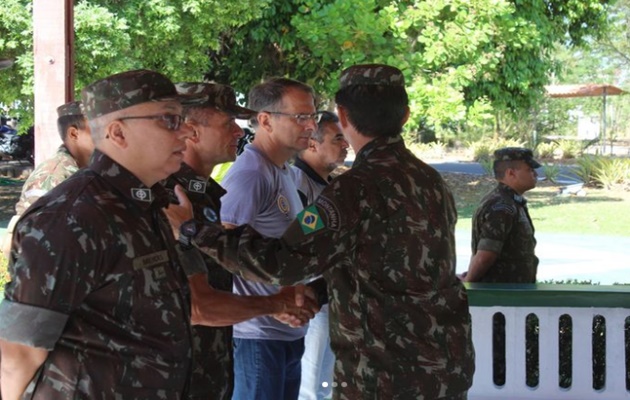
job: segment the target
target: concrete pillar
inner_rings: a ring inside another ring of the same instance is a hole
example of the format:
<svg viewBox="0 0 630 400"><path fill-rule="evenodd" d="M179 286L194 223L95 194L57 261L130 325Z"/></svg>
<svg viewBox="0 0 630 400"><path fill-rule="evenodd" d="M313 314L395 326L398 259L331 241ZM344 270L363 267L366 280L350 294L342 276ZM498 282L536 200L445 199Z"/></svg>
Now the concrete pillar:
<svg viewBox="0 0 630 400"><path fill-rule="evenodd" d="M73 100L74 82L73 73L73 41L74 37L73 20L73 0L33 0L34 57L35 137L35 160L36 164L52 155L61 142L56 128L56 108L60 105Z"/></svg>

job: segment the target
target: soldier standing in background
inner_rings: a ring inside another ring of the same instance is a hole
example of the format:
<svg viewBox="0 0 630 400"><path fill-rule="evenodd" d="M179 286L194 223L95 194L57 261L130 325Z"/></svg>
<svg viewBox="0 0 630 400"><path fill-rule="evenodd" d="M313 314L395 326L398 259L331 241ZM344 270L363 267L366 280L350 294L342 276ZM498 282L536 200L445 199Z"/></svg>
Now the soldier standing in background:
<svg viewBox="0 0 630 400"><path fill-rule="evenodd" d="M536 241L534 235L534 229L523 194L536 186L538 174L535 170L541 166L533 157L532 151L528 149L511 147L495 150L493 168L498 185L483 198L473 217L472 224L472 255L469 268L463 279L468 282L507 283L535 283L538 263L538 259L535 255Z"/></svg>
<svg viewBox="0 0 630 400"><path fill-rule="evenodd" d="M523 194L536 186L538 174L535 170L541 166L534 158L531 149L510 147L495 150L493 168L498 185L482 199L472 219L472 254L468 271L461 276L463 280L469 282L500 283L527 283L532 284L536 282L538 259L535 255L536 240L534 236L534 229ZM493 320L493 379L495 384L502 386L505 382L506 365L505 356L505 321L495 316ZM527 335L530 335L534 325L527 324Z"/></svg>
<svg viewBox="0 0 630 400"><path fill-rule="evenodd" d="M79 101L73 101L57 107L58 118L57 122L58 132L63 143L59 147L54 156L38 164L23 185L20 198L16 206L16 214L8 224L7 231L3 240L1 250L8 259L14 226L24 211L40 197L79 170L87 165L94 148L94 144L91 137L89 127L84 115Z"/></svg>
<svg viewBox="0 0 630 400"><path fill-rule="evenodd" d="M415 157L406 147L400 133L409 115L408 100L402 72L394 67L373 64L353 66L343 71L335 99L343 133L357 154L352 169L338 177L324 189L314 204L303 210L279 240L265 238L249 226L227 231L216 224L199 224L190 218L192 214L183 192L177 192L183 206L170 209L171 221L190 219L181 225L180 240L184 245L194 245L231 270L240 272L245 278L279 284L290 284L322 274L329 285L331 345L336 357L333 395L335 399L465 399L472 380L474 369L474 353L471 337L471 325L466 292L455 274L455 244L454 231L457 215L452 195L438 172Z"/></svg>

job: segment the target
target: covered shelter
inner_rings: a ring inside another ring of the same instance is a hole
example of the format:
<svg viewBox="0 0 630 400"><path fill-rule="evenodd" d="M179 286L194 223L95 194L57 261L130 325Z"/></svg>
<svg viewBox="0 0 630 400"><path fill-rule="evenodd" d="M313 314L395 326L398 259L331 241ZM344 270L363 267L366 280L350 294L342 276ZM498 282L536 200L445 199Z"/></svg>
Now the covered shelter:
<svg viewBox="0 0 630 400"><path fill-rule="evenodd" d="M599 139L602 145L602 153L605 153L605 144L607 129L606 125L607 107L607 96L613 96L626 94L629 93L613 85L607 84L602 84L590 83L588 84L579 84L551 85L545 86L546 93L547 97L556 98L597 97L602 97L602 122L600 126L600 134ZM613 146L611 137L610 148L612 154Z"/></svg>

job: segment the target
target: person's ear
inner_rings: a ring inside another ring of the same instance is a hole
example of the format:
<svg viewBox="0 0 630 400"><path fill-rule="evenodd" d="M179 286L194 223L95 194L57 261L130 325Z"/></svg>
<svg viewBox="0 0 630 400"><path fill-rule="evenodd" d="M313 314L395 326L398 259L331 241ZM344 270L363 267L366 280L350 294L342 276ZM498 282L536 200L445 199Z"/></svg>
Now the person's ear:
<svg viewBox="0 0 630 400"><path fill-rule="evenodd" d="M311 138L309 139L308 150L311 151L316 151L317 149L317 142L315 139Z"/></svg>
<svg viewBox="0 0 630 400"><path fill-rule="evenodd" d="M190 140L193 143L199 143L200 139L200 131L198 127L195 123L187 123L188 128L192 131L192 135L186 140Z"/></svg>
<svg viewBox="0 0 630 400"><path fill-rule="evenodd" d="M69 127L66 132L66 136L67 140L70 140L75 142L78 141L79 137L79 131L77 127L73 125Z"/></svg>
<svg viewBox="0 0 630 400"><path fill-rule="evenodd" d="M346 111L344 107L339 105L337 105L337 114L341 124L342 128L346 128L347 127L349 123Z"/></svg>
<svg viewBox="0 0 630 400"><path fill-rule="evenodd" d="M515 177L516 175L516 168L510 167L508 167L505 172L508 177L511 178Z"/></svg>
<svg viewBox="0 0 630 400"><path fill-rule="evenodd" d="M270 132L274 129L273 128L271 122L271 114L264 112L258 112L257 117L258 125L264 129Z"/></svg>
<svg viewBox="0 0 630 400"><path fill-rule="evenodd" d="M410 109L407 105L405 108L405 116L403 118L401 126L404 126L408 120L410 116Z"/></svg>
<svg viewBox="0 0 630 400"><path fill-rule="evenodd" d="M118 120L114 120L107 125L105 129L105 138L109 139L113 144L120 148L126 148L128 145L124 128L122 122Z"/></svg>

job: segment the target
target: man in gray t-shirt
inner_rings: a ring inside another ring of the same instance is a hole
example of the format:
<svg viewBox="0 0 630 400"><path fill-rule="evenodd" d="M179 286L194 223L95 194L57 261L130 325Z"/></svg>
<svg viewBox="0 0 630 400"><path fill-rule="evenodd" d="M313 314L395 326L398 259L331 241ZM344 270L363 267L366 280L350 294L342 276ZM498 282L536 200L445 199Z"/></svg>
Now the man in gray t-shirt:
<svg viewBox="0 0 630 400"><path fill-rule="evenodd" d="M298 152L307 148L312 133L316 130L319 115L316 111L313 91L307 84L284 78L274 78L256 86L249 93L249 108L259 112L255 123L256 135L254 140L237 159L221 183L228 192L222 199L221 219L228 228L248 223L267 237L280 237L301 210L302 206L288 161ZM256 400L297 399L299 390L301 373L300 362L304 349L304 338L307 328L292 328L279 322L271 317L259 317L234 326L234 357L235 389L233 400L249 399ZM280 289L276 286L251 282L235 276L234 281L234 292L243 295L267 295L275 293Z"/></svg>

